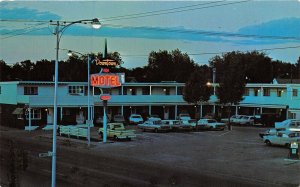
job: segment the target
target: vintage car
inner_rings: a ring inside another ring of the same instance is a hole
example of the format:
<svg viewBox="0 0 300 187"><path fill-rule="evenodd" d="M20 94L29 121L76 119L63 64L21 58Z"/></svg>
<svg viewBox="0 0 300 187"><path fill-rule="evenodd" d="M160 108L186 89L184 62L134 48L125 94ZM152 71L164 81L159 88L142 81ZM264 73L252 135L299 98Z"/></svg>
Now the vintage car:
<svg viewBox="0 0 300 187"><path fill-rule="evenodd" d="M118 115L114 115L113 120L113 122L116 122L125 124L125 119L123 115L117 114Z"/></svg>
<svg viewBox="0 0 300 187"><path fill-rule="evenodd" d="M149 118L148 120L141 124L138 124L138 128L142 129L144 131L151 131L156 132L163 131L167 132L165 131L170 131L171 129L169 125L163 124L161 120L159 119L161 118L157 118L151 117L153 118Z"/></svg>
<svg viewBox="0 0 300 187"><path fill-rule="evenodd" d="M116 140L120 139L124 139L131 140L131 139L136 137L135 131L133 130L126 130L123 123L108 123L107 126L107 136L108 138L112 138ZM103 138L103 131L104 133L102 126L100 129L99 127L98 133L101 139Z"/></svg>
<svg viewBox="0 0 300 187"><path fill-rule="evenodd" d="M268 129L265 131L259 133L259 135L262 139L264 136L271 135L275 135L279 132L283 132L287 130L284 128L271 128L269 129Z"/></svg>
<svg viewBox="0 0 300 187"><path fill-rule="evenodd" d="M240 125L254 125L255 117L253 116L244 116L240 118L238 122Z"/></svg>
<svg viewBox="0 0 300 187"><path fill-rule="evenodd" d="M181 121L182 120L162 120L162 123L170 126L170 128L174 131L188 130L192 130L193 129L192 125L189 124L191 123Z"/></svg>
<svg viewBox="0 0 300 187"><path fill-rule="evenodd" d="M208 129L213 130L211 129L220 130L224 130L226 126L226 124L224 123L218 122L214 119L200 119L198 122L198 128L201 129Z"/></svg>
<svg viewBox="0 0 300 187"><path fill-rule="evenodd" d="M137 114L131 114L129 118L129 124L138 124L143 123L144 120L143 119L141 115Z"/></svg>
<svg viewBox="0 0 300 187"><path fill-rule="evenodd" d="M275 135L269 135L263 136L263 140L266 145L276 145L285 146L289 147L291 143L291 142L295 142L300 143L300 132L294 132L290 131L292 132L279 132Z"/></svg>

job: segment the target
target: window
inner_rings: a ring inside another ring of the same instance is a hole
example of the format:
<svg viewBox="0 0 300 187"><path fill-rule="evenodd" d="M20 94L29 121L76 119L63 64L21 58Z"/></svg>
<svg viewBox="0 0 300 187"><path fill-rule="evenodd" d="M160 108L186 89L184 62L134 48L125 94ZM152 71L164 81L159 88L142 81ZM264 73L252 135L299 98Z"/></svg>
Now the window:
<svg viewBox="0 0 300 187"><path fill-rule="evenodd" d="M298 95L298 90L297 89L293 89L292 91L292 95L293 97L297 97Z"/></svg>
<svg viewBox="0 0 300 187"><path fill-rule="evenodd" d="M24 95L38 95L38 87L34 87L30 86L31 87L24 87Z"/></svg>
<svg viewBox="0 0 300 187"><path fill-rule="evenodd" d="M143 87L142 90L142 95L150 95L150 88L148 87Z"/></svg>
<svg viewBox="0 0 300 187"><path fill-rule="evenodd" d="M83 94L84 92L84 86L69 86L69 94L76 94L74 95L79 94Z"/></svg>
<svg viewBox="0 0 300 187"><path fill-rule="evenodd" d="M249 88L245 88L244 93L245 96L249 96Z"/></svg>
<svg viewBox="0 0 300 187"><path fill-rule="evenodd" d="M263 91L263 96L270 96L270 89L268 88L264 88Z"/></svg>
<svg viewBox="0 0 300 187"><path fill-rule="evenodd" d="M260 89L256 88L254 88L254 96L258 96L258 94L260 91Z"/></svg>
<svg viewBox="0 0 300 187"><path fill-rule="evenodd" d="M170 88L163 88L163 91L165 95L170 95Z"/></svg>
<svg viewBox="0 0 300 187"><path fill-rule="evenodd" d="M284 91L283 89L277 89L277 97L281 97Z"/></svg>
<svg viewBox="0 0 300 187"><path fill-rule="evenodd" d="M177 95L183 95L183 87L177 87Z"/></svg>
<svg viewBox="0 0 300 187"><path fill-rule="evenodd" d="M41 119L41 109L31 109L31 119L35 120L40 119ZM26 111L26 118L28 121L29 117L29 111Z"/></svg>

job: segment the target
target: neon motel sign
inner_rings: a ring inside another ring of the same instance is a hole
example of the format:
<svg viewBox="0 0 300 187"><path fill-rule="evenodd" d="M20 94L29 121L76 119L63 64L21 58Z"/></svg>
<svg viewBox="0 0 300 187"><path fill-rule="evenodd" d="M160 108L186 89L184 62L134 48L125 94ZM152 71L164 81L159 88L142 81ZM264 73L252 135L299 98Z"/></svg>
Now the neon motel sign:
<svg viewBox="0 0 300 187"><path fill-rule="evenodd" d="M92 74L90 78L91 82L91 86L104 88L108 88L117 87L121 86L121 85L123 81L122 75L118 74L110 74L104 73L106 74Z"/></svg>

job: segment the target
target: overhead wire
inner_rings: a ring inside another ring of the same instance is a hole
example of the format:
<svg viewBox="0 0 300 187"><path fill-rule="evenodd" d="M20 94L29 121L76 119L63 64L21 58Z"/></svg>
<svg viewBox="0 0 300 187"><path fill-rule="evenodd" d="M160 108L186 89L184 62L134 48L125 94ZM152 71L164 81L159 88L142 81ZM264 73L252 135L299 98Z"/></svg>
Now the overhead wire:
<svg viewBox="0 0 300 187"><path fill-rule="evenodd" d="M126 15L117 17L107 18L103 18L104 21L112 21L128 19L140 18L144 17L155 16L174 13L179 13L187 11L197 10L201 9L212 8L217 7L230 5L234 4L238 4L248 2L251 0L243 0L245 1L241 1L226 3L217 5L213 5L200 7L189 8L181 10L171 10L165 9L164 11L166 12L154 13L156 12L152 13L139 13L135 15L134 14L130 15ZM217 2L221 2L223 1L219 1Z"/></svg>

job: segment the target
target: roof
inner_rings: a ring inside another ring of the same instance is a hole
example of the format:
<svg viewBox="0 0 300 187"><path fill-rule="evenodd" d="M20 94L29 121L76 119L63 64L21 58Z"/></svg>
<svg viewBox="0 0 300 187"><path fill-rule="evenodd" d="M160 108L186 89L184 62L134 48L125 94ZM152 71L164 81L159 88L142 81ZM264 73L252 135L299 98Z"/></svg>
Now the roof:
<svg viewBox="0 0 300 187"><path fill-rule="evenodd" d="M282 79L278 78L273 80L273 84L300 84L300 79Z"/></svg>

